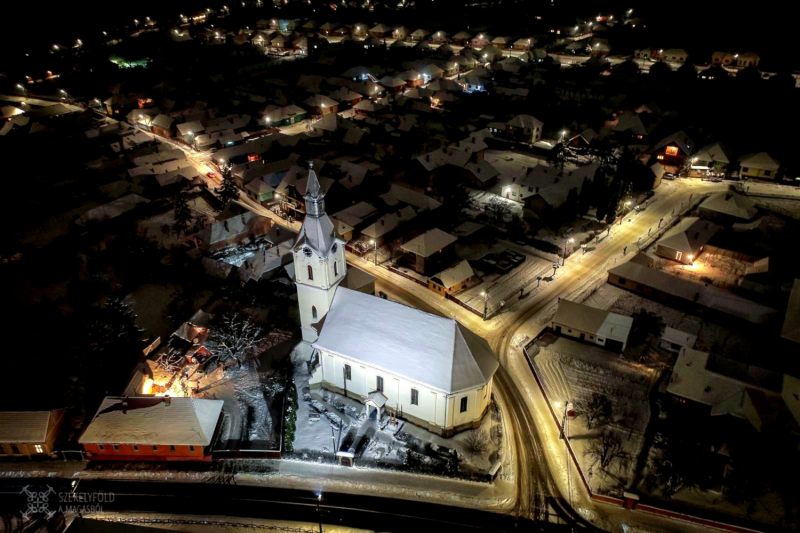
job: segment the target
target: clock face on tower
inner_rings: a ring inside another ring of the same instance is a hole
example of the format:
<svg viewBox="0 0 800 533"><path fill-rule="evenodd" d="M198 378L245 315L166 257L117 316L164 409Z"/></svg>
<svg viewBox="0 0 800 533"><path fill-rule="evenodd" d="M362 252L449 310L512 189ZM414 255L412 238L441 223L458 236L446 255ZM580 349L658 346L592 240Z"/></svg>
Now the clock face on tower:
<svg viewBox="0 0 800 533"><path fill-rule="evenodd" d="M331 249L332 253L336 253L338 249L338 245L335 243L334 243Z"/></svg>
<svg viewBox="0 0 800 533"><path fill-rule="evenodd" d="M312 255L312 250L308 247L304 247L303 250L304 255L307 257L311 257Z"/></svg>

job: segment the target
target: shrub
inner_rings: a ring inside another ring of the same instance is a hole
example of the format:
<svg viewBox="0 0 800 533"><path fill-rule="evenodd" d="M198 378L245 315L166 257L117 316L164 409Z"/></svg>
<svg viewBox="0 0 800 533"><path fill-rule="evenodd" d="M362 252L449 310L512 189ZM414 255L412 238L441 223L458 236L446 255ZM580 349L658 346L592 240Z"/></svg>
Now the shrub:
<svg viewBox="0 0 800 533"><path fill-rule="evenodd" d="M489 439L483 431L473 430L466 434L464 442L466 452L473 456L482 456L487 452L489 445Z"/></svg>

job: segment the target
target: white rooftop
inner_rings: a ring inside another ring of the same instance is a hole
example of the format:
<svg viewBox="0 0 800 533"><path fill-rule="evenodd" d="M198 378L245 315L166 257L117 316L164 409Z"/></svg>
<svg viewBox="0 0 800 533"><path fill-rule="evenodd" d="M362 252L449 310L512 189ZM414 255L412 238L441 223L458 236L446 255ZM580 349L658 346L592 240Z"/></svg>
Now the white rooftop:
<svg viewBox="0 0 800 533"><path fill-rule="evenodd" d="M46 439L50 416L50 411L30 412L25 412L15 411L13 412L0 412L0 443L35 443L44 442Z"/></svg>
<svg viewBox="0 0 800 533"><path fill-rule="evenodd" d="M566 300L560 300L553 322L565 325L587 333L591 333L597 336L626 343L633 323L633 318L613 313L606 310L591 307Z"/></svg>
<svg viewBox="0 0 800 533"><path fill-rule="evenodd" d="M449 394L484 386L491 378L499 365L487 342L453 320L426 313L411 307L340 287L336 292L315 348L363 363Z"/></svg>

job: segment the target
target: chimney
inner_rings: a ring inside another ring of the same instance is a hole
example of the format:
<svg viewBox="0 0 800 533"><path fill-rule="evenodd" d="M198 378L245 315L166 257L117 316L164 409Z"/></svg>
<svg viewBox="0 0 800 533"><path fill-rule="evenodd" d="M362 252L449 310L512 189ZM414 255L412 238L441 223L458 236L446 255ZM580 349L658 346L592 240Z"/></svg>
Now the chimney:
<svg viewBox="0 0 800 533"><path fill-rule="evenodd" d="M164 402L165 406L170 406L171 404L171 398L169 395L165 395L167 396L164 396Z"/></svg>

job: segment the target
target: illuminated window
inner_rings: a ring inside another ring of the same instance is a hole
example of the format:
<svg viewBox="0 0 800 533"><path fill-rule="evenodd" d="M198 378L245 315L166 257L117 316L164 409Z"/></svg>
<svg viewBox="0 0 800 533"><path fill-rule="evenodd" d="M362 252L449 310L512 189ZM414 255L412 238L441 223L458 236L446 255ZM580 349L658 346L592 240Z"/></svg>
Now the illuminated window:
<svg viewBox="0 0 800 533"><path fill-rule="evenodd" d="M663 154L659 154L658 156L657 154L657 158L658 160L662 160L664 159L664 155Z"/></svg>
<svg viewBox="0 0 800 533"><path fill-rule="evenodd" d="M43 447L40 445L34 445L34 446L36 453L42 454L43 452Z"/></svg>
<svg viewBox="0 0 800 533"><path fill-rule="evenodd" d="M668 146L666 149L666 154L671 156L675 156L678 155L678 148L674 146Z"/></svg>

